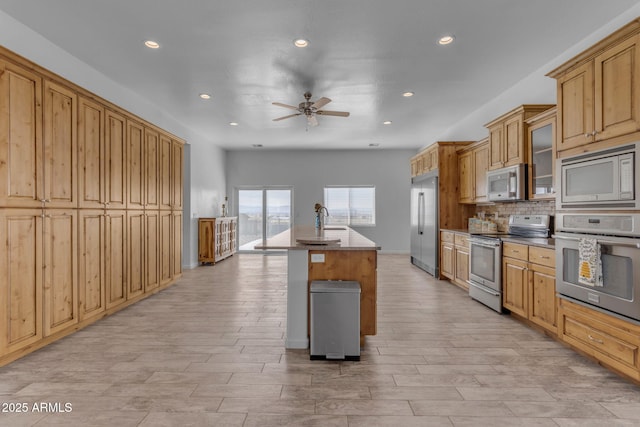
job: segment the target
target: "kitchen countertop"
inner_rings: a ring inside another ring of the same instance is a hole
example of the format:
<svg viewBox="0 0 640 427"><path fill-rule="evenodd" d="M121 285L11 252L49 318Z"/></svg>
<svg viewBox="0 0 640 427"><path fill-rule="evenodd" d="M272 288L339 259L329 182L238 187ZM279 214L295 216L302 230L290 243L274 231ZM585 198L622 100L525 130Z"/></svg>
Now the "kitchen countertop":
<svg viewBox="0 0 640 427"><path fill-rule="evenodd" d="M555 239L551 238L533 238L523 237L504 235L500 235L501 240L505 242L509 242L523 244L551 249L555 249ZM467 234L472 235L472 233L469 233L468 229L439 229L442 231L446 231L450 232Z"/></svg>
<svg viewBox="0 0 640 427"><path fill-rule="evenodd" d="M333 250L337 251L344 250L380 250L381 247L352 229L346 226L328 226L318 234L314 226L310 225L297 225L268 239L260 244L256 245L254 249L277 249L300 250ZM297 239L308 241L319 242L312 244L302 244L297 242ZM340 231L336 228L342 228ZM325 244L322 242L329 242Z"/></svg>

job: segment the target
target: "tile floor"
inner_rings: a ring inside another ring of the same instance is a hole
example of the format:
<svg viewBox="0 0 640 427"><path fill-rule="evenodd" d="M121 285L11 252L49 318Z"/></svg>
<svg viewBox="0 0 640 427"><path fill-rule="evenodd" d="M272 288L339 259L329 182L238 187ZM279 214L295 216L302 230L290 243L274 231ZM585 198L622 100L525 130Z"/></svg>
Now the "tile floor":
<svg viewBox="0 0 640 427"><path fill-rule="evenodd" d="M0 369L0 426L276 426L299 425L334 426L640 426L640 387L622 379L552 340L469 299L462 289L434 279L409 264L407 255L379 255L378 336L368 337L360 362L310 361L306 351L284 350L286 256L239 254L216 265L187 270L177 285ZM32 406L44 403L56 412L34 411ZM27 405L27 413L14 412L21 402Z"/></svg>

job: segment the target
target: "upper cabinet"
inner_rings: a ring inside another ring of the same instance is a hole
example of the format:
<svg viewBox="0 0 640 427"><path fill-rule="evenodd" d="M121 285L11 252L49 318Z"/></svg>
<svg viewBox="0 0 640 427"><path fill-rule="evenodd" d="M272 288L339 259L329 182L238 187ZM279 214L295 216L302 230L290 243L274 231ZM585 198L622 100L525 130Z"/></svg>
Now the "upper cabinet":
<svg viewBox="0 0 640 427"><path fill-rule="evenodd" d="M487 198L486 173L488 169L489 155L489 143L487 138L486 138L460 150L458 160L460 203L470 204L486 202Z"/></svg>
<svg viewBox="0 0 640 427"><path fill-rule="evenodd" d="M489 131L489 162L488 169L492 170L523 163L527 163L528 157L526 150L526 144L528 128L525 120L548 109L554 107L554 105L541 104L543 105L522 105L490 122L485 125Z"/></svg>
<svg viewBox="0 0 640 427"><path fill-rule="evenodd" d="M527 120L528 130L528 144L527 148L529 160L528 169L528 195L530 200L535 199L553 199L555 196L554 177L554 173L556 122L556 108L552 108Z"/></svg>
<svg viewBox="0 0 640 427"><path fill-rule="evenodd" d="M0 207L41 207L44 199L43 178L42 121L42 79L27 69L21 68L0 59Z"/></svg>
<svg viewBox="0 0 640 427"><path fill-rule="evenodd" d="M412 177L418 176L429 172L433 170L438 169L438 163L439 159L437 146L431 146L410 159L411 173Z"/></svg>
<svg viewBox="0 0 640 427"><path fill-rule="evenodd" d="M584 146L630 135L640 130L640 20L636 20L612 34L608 37L549 73L550 77L557 79L558 120L557 127L557 152L580 148L576 151L586 151ZM599 144L592 149L603 148L607 144ZM628 142L622 138L621 143ZM612 145L619 141L613 140Z"/></svg>

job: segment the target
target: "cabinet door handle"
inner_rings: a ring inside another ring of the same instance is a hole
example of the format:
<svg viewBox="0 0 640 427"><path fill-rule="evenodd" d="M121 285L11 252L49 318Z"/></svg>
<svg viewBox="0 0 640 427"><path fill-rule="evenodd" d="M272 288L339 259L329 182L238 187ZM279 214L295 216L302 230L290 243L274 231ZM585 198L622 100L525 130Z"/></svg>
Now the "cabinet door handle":
<svg viewBox="0 0 640 427"><path fill-rule="evenodd" d="M588 334L588 338L592 341L599 344L604 344L604 341L600 339L598 339L594 337L590 334Z"/></svg>
<svg viewBox="0 0 640 427"><path fill-rule="evenodd" d="M543 255L539 256L541 259L550 259L550 257L548 256L541 256Z"/></svg>

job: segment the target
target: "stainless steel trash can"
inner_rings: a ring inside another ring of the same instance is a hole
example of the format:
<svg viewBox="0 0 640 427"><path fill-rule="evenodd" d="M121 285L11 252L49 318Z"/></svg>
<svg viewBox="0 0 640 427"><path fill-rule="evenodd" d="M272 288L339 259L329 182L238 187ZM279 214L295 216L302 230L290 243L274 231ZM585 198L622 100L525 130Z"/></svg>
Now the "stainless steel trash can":
<svg viewBox="0 0 640 427"><path fill-rule="evenodd" d="M328 359L360 360L360 283L353 281L312 281L310 288L310 356L311 360Z"/></svg>

